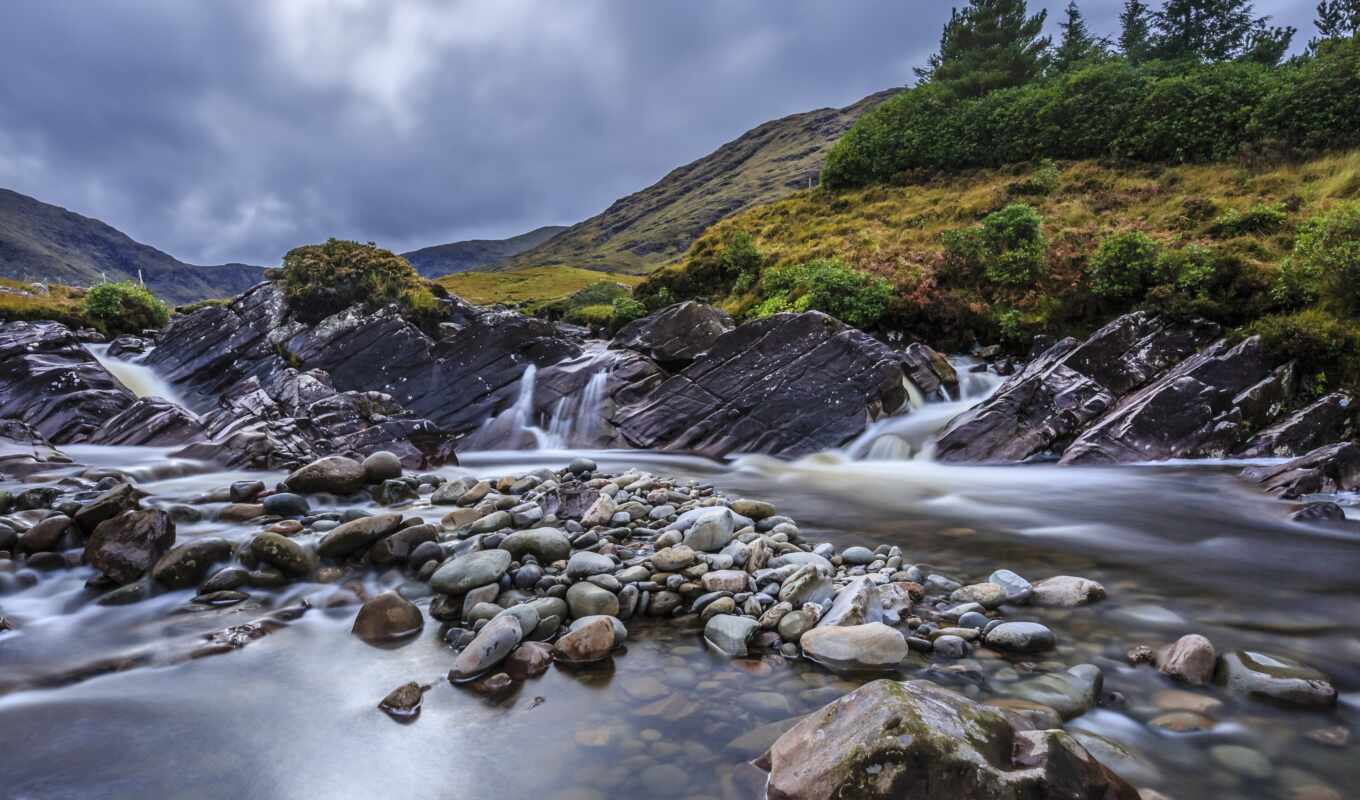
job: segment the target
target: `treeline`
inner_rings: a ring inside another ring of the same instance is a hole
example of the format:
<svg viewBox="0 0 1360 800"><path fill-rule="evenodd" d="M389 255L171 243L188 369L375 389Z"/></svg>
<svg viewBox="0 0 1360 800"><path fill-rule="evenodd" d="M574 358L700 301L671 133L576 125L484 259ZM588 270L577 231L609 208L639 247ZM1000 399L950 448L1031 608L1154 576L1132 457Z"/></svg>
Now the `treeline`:
<svg viewBox="0 0 1360 800"><path fill-rule="evenodd" d="M1360 0L1326 0L1318 6L1317 33L1304 55L1279 65L1297 31L1269 25L1269 18L1253 16L1251 4L1229 0L1170 0L1155 13L1136 0L1127 1L1117 42L1092 36L1075 3L1069 4L1059 45L1041 36L1045 14L1027 15L1025 0L973 0L969 7L955 11L942 36L940 52L919 72L921 83L866 114L831 150L821 179L832 189L894 181L915 172L998 166L1047 158L1072 159L1106 158L1175 163L1218 160L1244 156L1302 156L1360 144Z"/></svg>

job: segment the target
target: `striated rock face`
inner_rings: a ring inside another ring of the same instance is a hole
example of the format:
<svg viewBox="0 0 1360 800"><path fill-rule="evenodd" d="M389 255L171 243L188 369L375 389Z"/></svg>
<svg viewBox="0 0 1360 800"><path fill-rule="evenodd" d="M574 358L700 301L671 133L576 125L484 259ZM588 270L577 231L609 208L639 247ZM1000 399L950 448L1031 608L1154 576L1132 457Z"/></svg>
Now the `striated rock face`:
<svg viewBox="0 0 1360 800"><path fill-rule="evenodd" d="M101 424L128 408L135 397L93 358L70 329L56 322L11 322L0 325L0 418L14 418L26 424L56 445L88 442Z"/></svg>
<svg viewBox="0 0 1360 800"><path fill-rule="evenodd" d="M1320 448L1281 465L1266 467L1252 467L1243 471L1242 478L1258 485L1266 492L1287 499L1295 499L1310 494L1352 491L1360 487L1360 448L1349 442L1342 442Z"/></svg>
<svg viewBox="0 0 1360 800"><path fill-rule="evenodd" d="M623 349L635 351L668 368L683 368L712 346L721 336L735 327L730 315L712 306L688 301L668 307L642 319L636 320L622 328L610 343L610 349Z"/></svg>
<svg viewBox="0 0 1360 800"><path fill-rule="evenodd" d="M758 764L770 768L767 796L773 800L815 800L852 797L863 800L909 797L930 800L1136 800L1138 792L1089 755L1077 741L1062 730L1018 731L1000 710L979 704L930 682L880 680L869 683L804 718L778 738Z"/></svg>
<svg viewBox="0 0 1360 800"><path fill-rule="evenodd" d="M1292 364L1272 370L1256 337L1235 342L1221 337L1217 326L1203 321L1174 322L1139 311L1114 320L1082 342L1065 338L1009 379L990 399L953 420L939 439L937 454L941 460L956 462L1009 462L1058 457L1064 463L1109 463L1238 455L1292 454L1345 435L1351 427L1350 399L1337 394L1291 416L1282 413L1296 399L1297 381Z"/></svg>
<svg viewBox="0 0 1360 800"><path fill-rule="evenodd" d="M58 466L65 466L71 463L71 459L53 446L42 434L23 422L12 419L0 419L0 474L20 478Z"/></svg>
<svg viewBox="0 0 1360 800"><path fill-rule="evenodd" d="M202 440L207 435L199 420L180 406L158 397L144 397L136 400L123 411L107 421L91 435L90 442L105 445L135 445L168 446Z"/></svg>
<svg viewBox="0 0 1360 800"><path fill-rule="evenodd" d="M907 400L901 356L876 340L819 312L780 314L740 326L720 336L700 359L655 387L636 402L617 410L613 420L622 438L631 446L645 449L689 450L719 455L740 451L798 456L845 444L864 430L869 421L901 408Z"/></svg>

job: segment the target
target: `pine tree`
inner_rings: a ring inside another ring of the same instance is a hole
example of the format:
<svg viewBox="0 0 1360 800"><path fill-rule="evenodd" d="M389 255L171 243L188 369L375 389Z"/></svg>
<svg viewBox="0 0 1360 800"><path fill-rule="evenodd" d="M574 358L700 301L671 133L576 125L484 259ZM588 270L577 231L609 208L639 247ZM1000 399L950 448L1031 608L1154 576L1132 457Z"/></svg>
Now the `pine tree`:
<svg viewBox="0 0 1360 800"><path fill-rule="evenodd" d="M1126 0L1121 16L1121 32L1119 40L1119 47L1125 58L1134 63L1138 63L1148 58L1151 50L1151 22L1149 7L1140 0Z"/></svg>
<svg viewBox="0 0 1360 800"><path fill-rule="evenodd" d="M1102 43L1093 38L1089 32L1084 18L1075 0L1071 0L1065 10L1067 20L1059 25L1062 31L1061 42L1054 52L1052 62L1053 68L1060 72L1066 71L1102 53Z"/></svg>
<svg viewBox="0 0 1360 800"><path fill-rule="evenodd" d="M1041 76L1052 40L1041 35L1047 16L1046 10L1029 17L1026 0L970 0L969 7L953 9L942 33L939 52L931 57L927 66L915 71L922 80L949 88L960 97L976 97L997 89L1021 85Z"/></svg>
<svg viewBox="0 0 1360 800"><path fill-rule="evenodd" d="M1360 32L1360 0L1319 0L1315 24L1318 30L1318 37L1310 43L1314 47L1321 41L1356 37Z"/></svg>
<svg viewBox="0 0 1360 800"><path fill-rule="evenodd" d="M1269 25L1269 16L1255 17L1253 3L1243 0L1167 0L1161 11L1151 15L1155 32L1152 55L1167 59L1189 59L1208 62L1247 60L1273 64L1278 62L1287 50L1297 29Z"/></svg>

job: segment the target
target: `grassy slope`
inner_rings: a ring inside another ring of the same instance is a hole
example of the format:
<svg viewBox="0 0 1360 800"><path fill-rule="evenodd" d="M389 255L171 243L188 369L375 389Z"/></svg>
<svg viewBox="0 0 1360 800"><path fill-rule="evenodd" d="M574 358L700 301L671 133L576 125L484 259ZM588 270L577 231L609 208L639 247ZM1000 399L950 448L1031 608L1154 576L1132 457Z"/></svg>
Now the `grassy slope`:
<svg viewBox="0 0 1360 800"><path fill-rule="evenodd" d="M40 292L28 283L9 279L0 279L0 321L21 321L54 320L79 327L87 325L80 308L79 295L83 294L81 290L57 284L50 284L46 293Z"/></svg>
<svg viewBox="0 0 1360 800"><path fill-rule="evenodd" d="M1110 232L1139 229L1166 245L1199 243L1234 252L1268 281L1292 247L1295 225L1337 202L1360 199L1360 150L1300 163L1253 169L1234 164L1191 165L1163 168L1144 166L1112 166L1089 162L1061 163L1057 188L1045 197L1014 197L1006 190L1032 173L1028 167L1011 170L981 170L920 185L874 187L847 192L809 191L732 216L709 229L695 242L686 260L668 269L683 270L690 259L702 258L720 248L729 230L748 231L770 266L803 262L814 257L840 257L853 266L891 280L905 296L922 289L922 278L940 267L942 232L976 223L982 216L1011 202L1028 202L1042 213L1054 271L1053 283L1036 291L1059 292L1081 280L1081 263ZM1258 203L1283 203L1292 209L1285 229L1271 234L1247 235L1224 241L1208 236L1213 219L1187 219L1187 202L1210 200L1220 213ZM750 297L726 297L729 310L741 314Z"/></svg>
<svg viewBox="0 0 1360 800"><path fill-rule="evenodd" d="M863 112L893 93L884 91L843 109L822 109L767 122L704 157L675 170L650 187L615 202L606 211L572 227L545 244L514 257L500 266L507 271L536 267L578 267L604 271L644 274L682 255L697 236L716 221L755 204L778 199L808 185L818 177L828 148Z"/></svg>
<svg viewBox="0 0 1360 800"><path fill-rule="evenodd" d="M449 274L494 267L498 263L527 250L541 245L568 228L564 226L545 226L521 235L501 240L468 240L424 248L401 254L423 276L431 278Z"/></svg>
<svg viewBox="0 0 1360 800"><path fill-rule="evenodd" d="M614 281L631 287L641 281L640 277L625 275L603 275L596 271L566 267L524 269L511 272L467 272L445 276L435 281L451 292L471 302L479 304L502 304L532 307L548 302L565 298L586 287L604 281Z"/></svg>
<svg viewBox="0 0 1360 800"><path fill-rule="evenodd" d="M135 241L107 224L5 189L0 189L0 276L28 281L39 280L86 286L106 280L138 279L139 269L149 289L170 302L178 303L237 294L262 279L260 268L236 264L217 267L201 267L186 264L155 248Z"/></svg>

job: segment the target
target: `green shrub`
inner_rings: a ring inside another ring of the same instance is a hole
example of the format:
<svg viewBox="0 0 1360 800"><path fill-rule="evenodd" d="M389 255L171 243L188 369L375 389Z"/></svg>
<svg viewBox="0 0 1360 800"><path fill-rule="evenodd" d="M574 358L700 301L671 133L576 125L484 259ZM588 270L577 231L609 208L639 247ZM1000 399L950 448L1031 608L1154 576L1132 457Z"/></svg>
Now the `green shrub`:
<svg viewBox="0 0 1360 800"><path fill-rule="evenodd" d="M136 333L146 329L158 329L167 324L170 316L170 308L143 286L130 280L95 285L85 293L81 308L86 317L108 334Z"/></svg>
<svg viewBox="0 0 1360 800"><path fill-rule="evenodd" d="M1199 67L1185 73L1162 78L1148 83L1145 92L1132 109L1125 128L1114 141L1113 149L1120 155L1145 161L1178 163L1227 159L1236 156L1248 139L1254 113L1272 88L1271 70L1263 65L1233 62Z"/></svg>
<svg viewBox="0 0 1360 800"><path fill-rule="evenodd" d="M644 305L630 296L619 296L612 301L611 306L613 316L612 323L614 330L621 328L628 323L641 318L647 315L647 311Z"/></svg>
<svg viewBox="0 0 1360 800"><path fill-rule="evenodd" d="M995 287L1016 288L1030 285L1047 275L1046 242L1042 234L1042 218L1032 206L1016 203L987 215L977 227L944 232L942 239L945 256L945 283L958 286L980 286L983 281Z"/></svg>
<svg viewBox="0 0 1360 800"><path fill-rule="evenodd" d="M1155 283L1161 254L1159 245L1143 232L1128 231L1115 234L1105 239L1091 257L1087 269L1087 276L1092 293L1100 297L1116 301L1126 301L1142 297L1148 287Z"/></svg>
<svg viewBox="0 0 1360 800"><path fill-rule="evenodd" d="M780 312L818 310L831 315L851 325L862 328L871 327L883 317L894 292L888 282L853 269L838 259L817 259L801 264L778 267L765 271L760 287L764 300L756 306L753 316L761 317Z"/></svg>
<svg viewBox="0 0 1360 800"><path fill-rule="evenodd" d="M1011 196L1030 197L1040 197L1050 195L1057 187L1060 175L1058 168L1051 159L1044 159L1039 164L1026 178L1011 184L1006 187L1007 194Z"/></svg>
<svg viewBox="0 0 1360 800"><path fill-rule="evenodd" d="M302 321L312 324L357 304L371 311L396 303L404 316L422 327L433 324L441 316L441 307L426 281L402 258L371 243L365 244L331 238L325 244L296 247L283 258L282 275L285 293L292 311Z"/></svg>
<svg viewBox="0 0 1360 800"><path fill-rule="evenodd" d="M1323 41L1316 56L1281 68L1281 78L1263 100L1255 116L1253 132L1255 138L1275 142L1299 154L1307 154L1327 149L1360 146L1360 39Z"/></svg>
<svg viewBox="0 0 1360 800"><path fill-rule="evenodd" d="M1245 211L1232 209L1220 216L1209 229L1209 233L1216 238L1230 238L1236 236L1274 233L1282 228L1288 220L1288 215L1280 204L1268 205L1257 203Z"/></svg>
<svg viewBox="0 0 1360 800"><path fill-rule="evenodd" d="M1290 273L1297 282L1305 286L1320 287L1323 298L1348 314L1360 314L1360 204L1350 204L1334 209L1325 215L1308 220L1300 229L1296 237L1294 250L1281 272L1281 278ZM1314 289L1314 300L1318 292Z"/></svg>
<svg viewBox="0 0 1360 800"><path fill-rule="evenodd" d="M1353 324L1319 308L1312 308L1291 314L1266 316L1249 325L1246 332L1260 335L1266 355L1277 362L1296 360L1303 375L1315 380L1317 392L1340 386L1354 387L1360 376L1360 333Z"/></svg>

